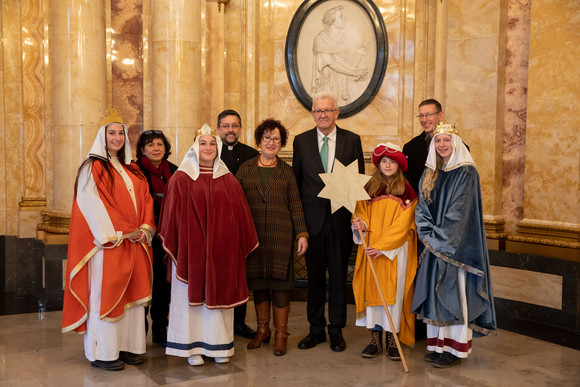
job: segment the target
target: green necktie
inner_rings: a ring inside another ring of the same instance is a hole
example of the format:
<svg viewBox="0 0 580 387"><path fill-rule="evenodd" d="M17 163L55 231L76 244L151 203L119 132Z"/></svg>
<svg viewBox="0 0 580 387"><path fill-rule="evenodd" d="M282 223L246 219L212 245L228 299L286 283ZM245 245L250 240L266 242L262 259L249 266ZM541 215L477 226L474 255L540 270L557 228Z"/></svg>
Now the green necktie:
<svg viewBox="0 0 580 387"><path fill-rule="evenodd" d="M323 139L323 143L324 142L321 148L320 153L321 158L325 173L326 172L328 172L328 165L327 167L328 161L328 137L324 135Z"/></svg>

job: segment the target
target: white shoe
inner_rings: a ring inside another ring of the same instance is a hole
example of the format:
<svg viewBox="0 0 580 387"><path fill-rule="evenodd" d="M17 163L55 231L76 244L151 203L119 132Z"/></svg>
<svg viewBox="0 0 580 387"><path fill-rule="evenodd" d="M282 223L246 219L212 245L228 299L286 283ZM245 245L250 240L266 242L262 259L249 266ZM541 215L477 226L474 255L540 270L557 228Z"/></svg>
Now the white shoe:
<svg viewBox="0 0 580 387"><path fill-rule="evenodd" d="M225 363L229 363L230 359L229 357L215 357L215 362L221 364Z"/></svg>
<svg viewBox="0 0 580 387"><path fill-rule="evenodd" d="M192 355L188 357L188 363L193 366L199 366L204 364L204 361L201 355Z"/></svg>

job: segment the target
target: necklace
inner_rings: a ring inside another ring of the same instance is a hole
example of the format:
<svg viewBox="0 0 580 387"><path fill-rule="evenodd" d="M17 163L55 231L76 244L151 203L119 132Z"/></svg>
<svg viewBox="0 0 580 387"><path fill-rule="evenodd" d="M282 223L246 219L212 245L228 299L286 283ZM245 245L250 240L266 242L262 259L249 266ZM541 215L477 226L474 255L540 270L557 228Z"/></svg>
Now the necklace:
<svg viewBox="0 0 580 387"><path fill-rule="evenodd" d="M274 158L273 162L269 164L265 164L262 160L262 155L260 155L258 159L258 163L263 167L272 167L276 165L277 164L277 160L278 159Z"/></svg>

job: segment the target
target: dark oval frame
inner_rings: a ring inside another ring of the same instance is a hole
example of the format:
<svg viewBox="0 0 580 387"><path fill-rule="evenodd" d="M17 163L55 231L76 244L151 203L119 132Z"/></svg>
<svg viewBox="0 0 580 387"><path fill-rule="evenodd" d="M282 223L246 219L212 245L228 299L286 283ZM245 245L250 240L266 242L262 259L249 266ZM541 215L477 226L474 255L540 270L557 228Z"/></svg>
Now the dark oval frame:
<svg viewBox="0 0 580 387"><path fill-rule="evenodd" d="M378 92L385 76L388 60L388 38L386 28L381 14L379 10L372 0L359 0L355 1L366 13L374 28L377 50L375 63L369 84L361 96L354 101L347 105L340 107L340 113L338 118L347 118L359 112L371 102ZM298 69L297 56L297 46L302 27L309 14L318 6L326 2L335 0L306 0L301 5L296 12L290 24L285 47L285 58L286 72L292 90L299 101L309 112L312 106L312 99L302 83Z"/></svg>

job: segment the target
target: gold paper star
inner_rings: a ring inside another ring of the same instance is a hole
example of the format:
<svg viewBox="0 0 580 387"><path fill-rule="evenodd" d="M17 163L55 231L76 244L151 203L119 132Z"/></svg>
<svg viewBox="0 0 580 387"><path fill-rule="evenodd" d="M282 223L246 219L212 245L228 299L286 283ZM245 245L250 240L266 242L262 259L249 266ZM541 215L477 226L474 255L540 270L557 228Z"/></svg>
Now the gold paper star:
<svg viewBox="0 0 580 387"><path fill-rule="evenodd" d="M335 160L332 173L323 173L319 175L325 184L325 186L318 195L318 197L330 199L331 203L331 210L333 213L342 207L344 207L353 214L358 200L369 200L370 198L364 187L371 177L363 174L358 174L358 161L356 160L346 167L339 161L339 160Z"/></svg>

